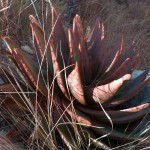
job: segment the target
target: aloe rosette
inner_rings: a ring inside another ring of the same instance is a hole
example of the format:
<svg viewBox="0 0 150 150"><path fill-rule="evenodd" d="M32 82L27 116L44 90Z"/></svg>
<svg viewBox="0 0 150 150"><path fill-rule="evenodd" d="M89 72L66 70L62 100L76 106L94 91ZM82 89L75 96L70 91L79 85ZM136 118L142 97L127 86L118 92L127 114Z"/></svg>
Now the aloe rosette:
<svg viewBox="0 0 150 150"><path fill-rule="evenodd" d="M150 103L145 103L131 108L119 109L121 104L128 101L134 96L150 81L150 77L147 77L148 69L135 78L131 79L135 65L139 56L139 52L133 50L134 48L134 44L130 46L129 50L123 51L123 37L120 43L120 49L118 50L107 51L104 43L105 39L104 32L104 26L100 19L97 19L91 33L86 37L81 23L80 16L76 15L73 21L73 28L68 29L68 37L67 37L62 24L60 16L56 11L55 8L52 8L52 30L50 36L47 36L47 32L42 29L35 17L30 16L30 26L35 39L34 42L34 55L31 55L25 52L12 40L8 36L2 37L9 49L9 54L7 51L6 53L8 57L13 63L15 67L1 63L1 74L5 75L7 82L0 86L0 88L4 93L5 100L3 100L2 105L9 109L18 117L22 111L30 115L24 119L21 114L21 120L28 122L32 122L37 125L37 118L40 118L41 121L39 126L33 129L27 139L29 143L35 139L41 139L46 136L45 144L50 137L56 141L53 145L59 145L58 143L56 134L58 134L67 147L75 149L97 148L111 149L109 147L117 146L119 142L122 144L134 141L139 142L143 137L137 136L131 132L132 126L141 120L145 115L150 113ZM31 115L35 116L30 118ZM13 69L14 71L9 71Z"/></svg>

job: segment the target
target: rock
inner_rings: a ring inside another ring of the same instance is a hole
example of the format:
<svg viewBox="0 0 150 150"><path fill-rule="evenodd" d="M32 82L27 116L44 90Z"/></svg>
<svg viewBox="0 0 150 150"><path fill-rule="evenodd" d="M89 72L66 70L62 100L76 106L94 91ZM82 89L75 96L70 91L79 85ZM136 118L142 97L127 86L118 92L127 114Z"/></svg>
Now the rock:
<svg viewBox="0 0 150 150"><path fill-rule="evenodd" d="M30 54L33 54L33 51L31 49L28 45L23 45L25 46L21 46L21 49Z"/></svg>
<svg viewBox="0 0 150 150"><path fill-rule="evenodd" d="M135 96L129 101L125 102L123 105L123 107L128 108L128 107L132 107L142 104L149 102L150 104L150 83L148 84ZM134 70L133 74L132 75L132 79L136 77L141 74L144 70ZM149 71L148 76L150 76L150 72Z"/></svg>
<svg viewBox="0 0 150 150"><path fill-rule="evenodd" d="M4 84L3 78L2 80L0 77L0 85L3 84Z"/></svg>
<svg viewBox="0 0 150 150"><path fill-rule="evenodd" d="M7 131L3 129L1 129L0 132L0 136L6 135L7 133Z"/></svg>
<svg viewBox="0 0 150 150"><path fill-rule="evenodd" d="M145 70L134 70L133 75L132 73L132 78L135 78L136 77L144 71ZM150 72L149 71L148 76L150 76Z"/></svg>

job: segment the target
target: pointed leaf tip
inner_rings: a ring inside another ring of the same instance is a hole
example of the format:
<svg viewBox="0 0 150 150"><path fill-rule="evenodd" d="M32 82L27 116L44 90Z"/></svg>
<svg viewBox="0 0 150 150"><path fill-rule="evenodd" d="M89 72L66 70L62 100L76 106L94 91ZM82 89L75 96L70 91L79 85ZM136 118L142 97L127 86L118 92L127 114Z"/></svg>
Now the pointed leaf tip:
<svg viewBox="0 0 150 150"><path fill-rule="evenodd" d="M33 15L29 15L29 18L31 21L36 19L35 18Z"/></svg>
<svg viewBox="0 0 150 150"><path fill-rule="evenodd" d="M127 81L131 79L131 74L127 74L122 77L118 79L104 85L101 85L97 87L87 88L86 92L87 90L86 94L90 97L92 96L92 97L95 102L99 102L103 103L106 102L112 98L120 89L126 82Z"/></svg>

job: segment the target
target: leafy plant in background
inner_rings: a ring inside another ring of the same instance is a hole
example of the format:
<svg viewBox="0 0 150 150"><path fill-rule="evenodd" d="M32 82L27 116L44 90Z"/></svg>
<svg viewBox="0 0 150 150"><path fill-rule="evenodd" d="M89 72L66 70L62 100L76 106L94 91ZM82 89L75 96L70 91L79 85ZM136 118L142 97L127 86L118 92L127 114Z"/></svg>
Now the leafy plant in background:
<svg viewBox="0 0 150 150"><path fill-rule="evenodd" d="M85 35L80 18L77 14L73 21L73 28L68 30L68 39L66 36L60 17L54 8L52 8L52 30L50 36L41 27L34 16L30 16L30 23L33 35L34 51L34 56L25 52L12 40L7 36L2 37L8 46L9 52L0 53L2 57L8 57L11 63L1 63L1 76L5 76L4 83L0 87L3 94L1 96L1 107L3 116L11 123L11 127L6 137L13 141L24 141L25 145L37 149L59 149L59 147L73 149L93 149L91 148L110 149L114 147L132 143L137 146L141 141L147 139L146 134L138 132L138 126L144 116L150 112L150 103L145 103L131 108L121 109L120 105L129 100L141 90L149 81L150 77L146 77L148 73L148 69L134 79L130 79L139 55L139 52L134 51L134 44L127 50L123 53L123 39L120 41L120 50L107 51L104 46L104 27L101 21L97 19L93 29L87 38Z"/></svg>

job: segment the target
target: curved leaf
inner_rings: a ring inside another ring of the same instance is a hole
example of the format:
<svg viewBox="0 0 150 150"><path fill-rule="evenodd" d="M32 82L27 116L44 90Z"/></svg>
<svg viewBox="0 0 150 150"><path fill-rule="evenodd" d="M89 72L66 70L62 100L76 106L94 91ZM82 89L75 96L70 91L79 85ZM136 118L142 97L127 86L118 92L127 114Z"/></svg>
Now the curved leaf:
<svg viewBox="0 0 150 150"><path fill-rule="evenodd" d="M64 67L63 63L63 59L64 59L65 66L67 66L68 62L69 54L69 46L66 36L61 20L60 15L59 16L55 9L53 6L51 10L52 12L52 39L54 43L55 50L57 50L57 57L60 68L61 71ZM63 54L63 58L62 57L61 53Z"/></svg>
<svg viewBox="0 0 150 150"><path fill-rule="evenodd" d="M68 109L68 105L70 104L68 104L64 101L63 103L64 107L66 110L66 111L71 117L72 118L79 123L81 123L88 126L91 126L92 124L91 118L86 114L79 110L75 108L71 108L69 107Z"/></svg>
<svg viewBox="0 0 150 150"><path fill-rule="evenodd" d="M102 135L100 136L108 134L107 138L108 137L113 138L113 139L124 140L127 142L127 141L140 140L141 140L141 139L135 136L125 133L115 129L113 129L106 124L102 123L102 124L97 123L97 126L103 126L106 128L92 128L91 130L95 131L95 133Z"/></svg>
<svg viewBox="0 0 150 150"><path fill-rule="evenodd" d="M125 85L126 81L130 80L131 76L131 74L126 74L128 75L125 75L121 78L112 82L111 82L107 84L92 88L87 88L86 91L86 95L89 95L87 96L92 97L95 102L99 102L102 103L106 102L114 96L123 85L124 83Z"/></svg>
<svg viewBox="0 0 150 150"><path fill-rule="evenodd" d="M102 75L101 78L102 80L104 76L105 77L110 73L112 73L112 69L115 67L119 60L122 54L123 48L123 39L122 37L120 49L117 51L112 61L108 67Z"/></svg>
<svg viewBox="0 0 150 150"><path fill-rule="evenodd" d="M124 75L124 72L128 67L130 63L131 59L129 58L127 58L119 67L115 72L106 79L101 81L101 84L105 84L117 79L118 78L120 78L120 76Z"/></svg>
<svg viewBox="0 0 150 150"><path fill-rule="evenodd" d="M46 44L46 40L45 37L44 32L41 28L36 19L34 16L31 15L29 16L30 20L30 25L33 32L35 36L37 43L38 44L41 56L41 58L44 58L44 53Z"/></svg>
<svg viewBox="0 0 150 150"><path fill-rule="evenodd" d="M36 41L38 45L40 51L40 55L38 58L38 53L37 49L33 49L35 50L35 54L37 58L38 62L40 59L40 64L43 58L44 64L46 64L48 67L49 65L50 75L51 73L50 77L51 79L53 74L52 59L50 54L49 45L49 41L46 41L45 33L44 32L38 23L35 17L31 15L30 16L30 21L31 21L30 25L36 39Z"/></svg>
<svg viewBox="0 0 150 150"><path fill-rule="evenodd" d="M75 69L69 74L68 79L68 83L70 90L72 94L76 99L78 102L84 105L86 104L86 99L85 101L84 93L82 85L82 83L79 70L78 63L76 63Z"/></svg>
<svg viewBox="0 0 150 150"><path fill-rule="evenodd" d="M91 68L88 56L88 51L87 44L84 32L81 21L80 17L77 15L76 15L73 21L73 31L74 43L78 49L80 57L80 66L79 66L80 68L81 76L83 83L85 83L89 82L89 80L91 76ZM88 74L88 76L85 75Z"/></svg>
<svg viewBox="0 0 150 150"><path fill-rule="evenodd" d="M146 84L150 81L150 77L149 77L146 79L139 85L133 90L128 94L123 97L121 97L121 98L116 100L116 101L111 102L111 105L117 105L122 103L130 99L134 96L140 91L143 89Z"/></svg>
<svg viewBox="0 0 150 150"><path fill-rule="evenodd" d="M61 72L60 74L60 69L57 58L56 57L53 44L51 43L53 42L50 42L50 46L52 59L54 71L54 78L56 75L57 82L61 90L68 100L69 98L70 100L68 93L66 89L66 87L63 81L62 74Z"/></svg>
<svg viewBox="0 0 150 150"><path fill-rule="evenodd" d="M28 83L32 83L40 92L46 96L47 94L47 90L46 86L44 82L44 80L40 72L39 79L38 81L38 77L39 71L38 69L34 63L28 56L25 52L20 49L17 44L15 44L12 40L7 37L3 37L3 39L7 44L12 55L14 59L14 60L19 67L19 68L22 72L23 73L25 78L30 82Z"/></svg>
<svg viewBox="0 0 150 150"><path fill-rule="evenodd" d="M92 66L96 69L91 71L94 71L94 74L97 74L97 71L102 70L103 63L104 59L103 59L105 56L104 38L104 26L102 22L101 23L100 19L97 19L93 29L91 33L88 38L88 43L89 57L90 55L92 62Z"/></svg>

